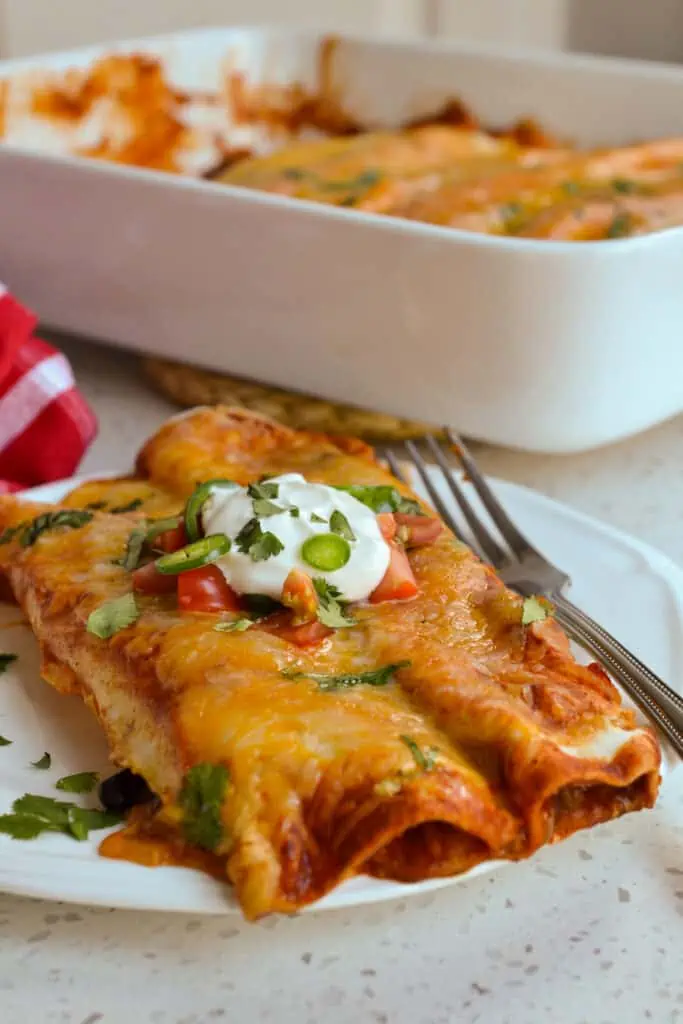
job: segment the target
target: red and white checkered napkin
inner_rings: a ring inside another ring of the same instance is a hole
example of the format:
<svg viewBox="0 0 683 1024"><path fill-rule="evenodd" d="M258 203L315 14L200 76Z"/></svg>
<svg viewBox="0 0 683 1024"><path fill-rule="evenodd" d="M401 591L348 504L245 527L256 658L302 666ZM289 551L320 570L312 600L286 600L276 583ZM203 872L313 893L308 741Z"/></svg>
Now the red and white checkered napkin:
<svg viewBox="0 0 683 1024"><path fill-rule="evenodd" d="M96 434L97 424L93 413L76 388L70 365L63 355L32 334L38 319L12 297L0 283L0 494L71 476Z"/></svg>

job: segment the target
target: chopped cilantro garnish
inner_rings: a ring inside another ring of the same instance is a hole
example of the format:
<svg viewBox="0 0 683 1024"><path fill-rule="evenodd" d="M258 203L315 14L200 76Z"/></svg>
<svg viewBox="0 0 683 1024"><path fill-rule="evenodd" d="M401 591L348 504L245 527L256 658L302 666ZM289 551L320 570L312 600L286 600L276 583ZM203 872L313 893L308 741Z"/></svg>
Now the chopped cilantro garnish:
<svg viewBox="0 0 683 1024"><path fill-rule="evenodd" d="M404 497L397 489L390 485L367 486L363 485L350 485L336 488L348 493L376 513L389 512L397 512L407 514L424 514L418 503L411 499Z"/></svg>
<svg viewBox="0 0 683 1024"><path fill-rule="evenodd" d="M143 499L139 497L136 497L126 504L114 507L109 510L111 514L122 514L134 511L143 505Z"/></svg>
<svg viewBox="0 0 683 1024"><path fill-rule="evenodd" d="M357 539L345 515L340 510L335 510L332 514L329 521L330 529L332 532L339 535L347 541L354 541Z"/></svg>
<svg viewBox="0 0 683 1024"><path fill-rule="evenodd" d="M0 653L0 675L6 671L10 664L17 660L18 655L11 653Z"/></svg>
<svg viewBox="0 0 683 1024"><path fill-rule="evenodd" d="M279 495L279 484L268 477L264 477L259 482L248 485L248 493L250 497L254 498L273 499L277 499Z"/></svg>
<svg viewBox="0 0 683 1024"><path fill-rule="evenodd" d="M406 735L401 735L400 739L409 749L418 767L425 771L429 771L434 767L438 751L434 748L421 749L414 739Z"/></svg>
<svg viewBox="0 0 683 1024"><path fill-rule="evenodd" d="M87 771L70 775L59 779L56 783L56 788L65 792L80 794L92 792L99 780L99 772Z"/></svg>
<svg viewBox="0 0 683 1024"><path fill-rule="evenodd" d="M381 180L382 174L377 170L369 169L362 172L355 178L347 180L334 180L328 181L320 180L319 185L326 190L333 192L344 192L348 193L341 199L341 205L352 206L359 202L370 189Z"/></svg>
<svg viewBox="0 0 683 1024"><path fill-rule="evenodd" d="M254 515L257 517L268 517L285 511L281 506L275 503L272 499L278 497L279 489L279 484L265 481L248 485L247 492L252 501Z"/></svg>
<svg viewBox="0 0 683 1024"><path fill-rule="evenodd" d="M522 606L522 625L525 626L545 620L552 613L552 605L546 598L533 596L525 599Z"/></svg>
<svg viewBox="0 0 683 1024"><path fill-rule="evenodd" d="M9 835L13 838L26 840L35 838L45 831L59 830L42 819L31 815L15 814L2 814L0 818L0 832Z"/></svg>
<svg viewBox="0 0 683 1024"><path fill-rule="evenodd" d="M612 187L614 191L620 194L632 194L639 191L639 183L627 179L619 178L615 178L612 182Z"/></svg>
<svg viewBox="0 0 683 1024"><path fill-rule="evenodd" d="M113 812L97 808L84 808L73 805L69 807L67 813L69 828L74 838L80 841L87 839L90 831L100 830L118 824L121 820L121 816Z"/></svg>
<svg viewBox="0 0 683 1024"><path fill-rule="evenodd" d="M85 509L95 511L102 510L106 508L106 501L94 501L87 503L84 507Z"/></svg>
<svg viewBox="0 0 683 1024"><path fill-rule="evenodd" d="M179 804L183 812L183 830L188 841L211 851L218 847L223 837L223 828L221 818L221 809L229 779L229 773L225 766L201 763L192 767L185 776L179 797Z"/></svg>
<svg viewBox="0 0 683 1024"><path fill-rule="evenodd" d="M609 226L606 233L607 238L614 239L629 236L632 232L634 228L634 223L633 218L630 213L625 211L616 214Z"/></svg>
<svg viewBox="0 0 683 1024"><path fill-rule="evenodd" d="M51 766L51 755L46 751L41 758L34 762L31 762L31 766L37 769L42 770L48 770Z"/></svg>
<svg viewBox="0 0 683 1024"><path fill-rule="evenodd" d="M357 621L348 614L341 600L341 593L335 585L329 584L323 577L314 577L313 582L319 601L317 613L319 621L330 628L342 628L355 625Z"/></svg>
<svg viewBox="0 0 683 1024"><path fill-rule="evenodd" d="M327 691L352 688L359 685L365 685L377 687L387 685L397 671L410 665L410 661L402 661L395 663L388 664L377 669L358 673L351 673L335 675L322 675L298 671L283 670L282 675L289 679L308 678L317 683L320 690Z"/></svg>
<svg viewBox="0 0 683 1024"><path fill-rule="evenodd" d="M65 811L71 806L71 802L59 800L51 797L31 794L24 794L23 796L15 800L12 806L13 812L24 815L30 815L42 818L51 824L59 826L67 821Z"/></svg>
<svg viewBox="0 0 683 1024"><path fill-rule="evenodd" d="M284 546L277 536L269 531L263 532L258 519L254 518L247 522L235 539L236 546L241 552L249 555L253 561L264 561L273 556L278 554L283 550Z"/></svg>
<svg viewBox="0 0 683 1024"><path fill-rule="evenodd" d="M137 620L140 614L134 594L128 593L118 598L106 602L89 615L86 626L88 632L102 639L107 639L131 625Z"/></svg>
<svg viewBox="0 0 683 1024"><path fill-rule="evenodd" d="M21 523L17 525L8 527L0 533L0 545L8 543L15 537L24 526L25 524Z"/></svg>
<svg viewBox="0 0 683 1024"><path fill-rule="evenodd" d="M325 518L314 512L310 515L310 521L314 523L321 524L325 524L328 522Z"/></svg>
<svg viewBox="0 0 683 1024"><path fill-rule="evenodd" d="M19 539L22 547L28 547L33 545L43 532L60 527L65 527L73 529L78 529L92 520L94 512L83 509L64 509L53 512L42 513L23 527Z"/></svg>
<svg viewBox="0 0 683 1024"><path fill-rule="evenodd" d="M0 747L6 746L12 744L12 741L1 735L0 736Z"/></svg>
<svg viewBox="0 0 683 1024"><path fill-rule="evenodd" d="M96 830L112 826L122 821L119 815L99 809L81 808L70 802L62 801L48 797L26 794L13 802L12 813L0 815L0 831L16 839L32 839L47 831L62 832L80 841L86 839L90 830Z"/></svg>
<svg viewBox="0 0 683 1024"><path fill-rule="evenodd" d="M271 532L265 532L250 546L249 553L253 561L264 561L273 556L277 555L283 550L284 546L277 536Z"/></svg>
<svg viewBox="0 0 683 1024"><path fill-rule="evenodd" d="M294 506L289 508L289 515L293 518L300 518L300 509Z"/></svg>

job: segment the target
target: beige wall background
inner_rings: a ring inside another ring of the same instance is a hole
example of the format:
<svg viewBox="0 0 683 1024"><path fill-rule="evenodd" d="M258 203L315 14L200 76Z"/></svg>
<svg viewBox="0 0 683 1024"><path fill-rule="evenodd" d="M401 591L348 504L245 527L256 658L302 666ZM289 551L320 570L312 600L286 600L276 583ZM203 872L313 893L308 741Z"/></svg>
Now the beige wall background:
<svg viewBox="0 0 683 1024"><path fill-rule="evenodd" d="M330 29L463 39L509 45L579 50L666 60L683 60L683 0L0 0L0 51L3 56L15 56L213 24L269 22Z"/></svg>

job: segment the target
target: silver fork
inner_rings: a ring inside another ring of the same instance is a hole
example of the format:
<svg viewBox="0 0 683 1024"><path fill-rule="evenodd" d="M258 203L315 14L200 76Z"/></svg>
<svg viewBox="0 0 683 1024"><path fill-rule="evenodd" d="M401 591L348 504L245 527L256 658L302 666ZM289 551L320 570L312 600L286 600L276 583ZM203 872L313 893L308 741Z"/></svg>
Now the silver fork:
<svg viewBox="0 0 683 1024"><path fill-rule="evenodd" d="M467 496L466 489L453 471L446 450L430 435L424 441L437 463L471 533L468 537L437 490L419 446L411 441L405 442L405 451L423 483L435 508L459 539L471 546L480 557L494 567L506 585L524 597L543 596L552 601L555 617L570 637L586 649L603 664L644 713L664 733L679 756L683 759L683 699L606 630L570 601L563 592L571 582L568 574L553 564L519 531L495 496L465 444L453 430L445 429L452 446L452 452L488 514L496 532L484 522ZM400 462L390 449L382 452L395 476L404 480Z"/></svg>

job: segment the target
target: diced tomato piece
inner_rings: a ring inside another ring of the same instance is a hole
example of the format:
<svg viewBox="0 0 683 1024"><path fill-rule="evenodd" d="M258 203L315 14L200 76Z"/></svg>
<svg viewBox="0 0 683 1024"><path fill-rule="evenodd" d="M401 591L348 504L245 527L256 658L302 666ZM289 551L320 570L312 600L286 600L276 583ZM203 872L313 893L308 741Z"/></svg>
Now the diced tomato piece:
<svg viewBox="0 0 683 1024"><path fill-rule="evenodd" d="M394 538L396 533L396 520L394 514L390 512L380 513L377 516L377 520L380 531L384 539L388 542Z"/></svg>
<svg viewBox="0 0 683 1024"><path fill-rule="evenodd" d="M153 561L149 563L135 570L132 575L133 589L139 593L151 595L156 595L174 592L176 584L176 578L172 576L166 575L159 573Z"/></svg>
<svg viewBox="0 0 683 1024"><path fill-rule="evenodd" d="M225 611L239 611L240 607L237 595L228 584L220 570L214 565L208 565L184 572L172 578L177 581L178 593L178 604L181 609L187 611L213 613Z"/></svg>
<svg viewBox="0 0 683 1024"><path fill-rule="evenodd" d="M161 550L166 553L172 553L187 545L188 540L184 525L185 524L181 524L177 527L160 534L154 539L153 544L154 548Z"/></svg>
<svg viewBox="0 0 683 1024"><path fill-rule="evenodd" d="M371 595L369 599L371 603L378 603L393 600L404 600L414 597L418 592L418 587L409 561L405 551L394 542L390 542L391 554L389 565L383 579Z"/></svg>
<svg viewBox="0 0 683 1024"><path fill-rule="evenodd" d="M395 520L399 529L404 528L407 532L405 544L410 547L417 547L432 543L439 537L443 530L443 525L439 519L425 516L396 513Z"/></svg>
<svg viewBox="0 0 683 1024"><path fill-rule="evenodd" d="M331 628L324 625L317 619L300 625L294 625L290 613L275 613L259 624L258 627L300 647L306 647L318 644L334 632Z"/></svg>
<svg viewBox="0 0 683 1024"><path fill-rule="evenodd" d="M283 588L281 598L282 603L293 611L292 624L298 626L316 619L319 601L312 578L304 572L298 569L292 569L287 576Z"/></svg>

